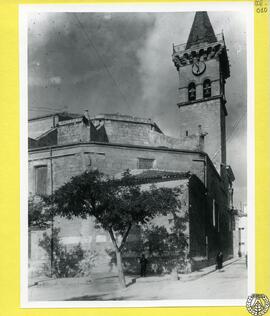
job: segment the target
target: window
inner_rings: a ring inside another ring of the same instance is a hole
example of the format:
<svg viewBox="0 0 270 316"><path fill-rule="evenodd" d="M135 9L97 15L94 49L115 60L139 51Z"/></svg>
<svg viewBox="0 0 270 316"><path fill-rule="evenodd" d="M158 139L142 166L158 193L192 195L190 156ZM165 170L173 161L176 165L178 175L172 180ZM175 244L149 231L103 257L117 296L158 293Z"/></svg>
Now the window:
<svg viewBox="0 0 270 316"><path fill-rule="evenodd" d="M211 97L211 81L208 79L206 79L203 84L203 96L204 98Z"/></svg>
<svg viewBox="0 0 270 316"><path fill-rule="evenodd" d="M142 158L138 158L138 169L152 169L154 164L154 159Z"/></svg>
<svg viewBox="0 0 270 316"><path fill-rule="evenodd" d="M36 167L35 168L35 193L38 195L43 195L47 194L47 166L38 166Z"/></svg>
<svg viewBox="0 0 270 316"><path fill-rule="evenodd" d="M214 198L212 204L212 223L214 228L215 226L218 232L219 232L220 229L219 224L219 219L220 221L219 216L220 218L219 210L219 206L216 202Z"/></svg>
<svg viewBox="0 0 270 316"><path fill-rule="evenodd" d="M193 82L189 84L188 89L188 97L189 101L192 101L196 99L196 87L195 82L194 84Z"/></svg>
<svg viewBox="0 0 270 316"><path fill-rule="evenodd" d="M212 217L213 223L212 221L214 228L216 225L216 218L215 205L215 201L213 198L212 211Z"/></svg>
<svg viewBox="0 0 270 316"><path fill-rule="evenodd" d="M233 217L229 216L228 225L228 230L231 231L232 231L232 218Z"/></svg>

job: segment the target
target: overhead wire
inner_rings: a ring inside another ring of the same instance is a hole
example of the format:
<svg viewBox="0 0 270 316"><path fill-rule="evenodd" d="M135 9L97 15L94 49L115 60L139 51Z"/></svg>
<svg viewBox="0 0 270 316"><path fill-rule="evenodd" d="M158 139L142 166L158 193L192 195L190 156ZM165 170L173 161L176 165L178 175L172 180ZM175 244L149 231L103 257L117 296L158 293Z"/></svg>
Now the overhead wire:
<svg viewBox="0 0 270 316"><path fill-rule="evenodd" d="M62 108L57 107L57 108L52 105L48 106L38 106L34 107L28 106L28 110L32 112L55 112L53 113L60 112L64 112L65 110L65 106L61 107ZM59 35L57 36L59 37L60 32L57 31L54 21L53 22L49 24L52 25L54 29L54 33ZM52 52L54 52L57 50L53 49L49 49L51 50L46 50L46 55L47 55ZM37 98L32 96L34 103L34 104L38 104ZM47 88L47 85L44 87ZM58 88L58 90L60 89L62 88Z"/></svg>
<svg viewBox="0 0 270 316"><path fill-rule="evenodd" d="M243 114L237 119L239 120L236 120L232 127L232 132L231 130L230 136L229 134L226 138L226 144L228 144L232 141L232 137L234 136L235 131L236 131L238 126L242 120L243 120L247 113L247 110L245 110ZM215 153L212 158L213 161L215 159L217 154L221 151L221 148L219 148Z"/></svg>
<svg viewBox="0 0 270 316"><path fill-rule="evenodd" d="M76 20L77 24L78 25L85 36L89 44L91 45L100 61L101 64L108 74L116 87L118 90L121 97L126 105L128 105L129 104L126 97L121 88L119 83L118 82L114 77L110 70L104 61L97 48L92 38L93 38L90 30L86 31L83 25L83 24L79 18L76 13L71 13L75 20ZM91 35L91 37L90 37L88 33L90 33Z"/></svg>
<svg viewBox="0 0 270 316"><path fill-rule="evenodd" d="M90 30L87 32L82 22L79 18L76 13L71 13L75 20L76 20L76 24L80 29L84 35L88 43L88 47L89 45L92 47L102 66L108 74L118 91L123 101L128 106L128 102L126 97L122 90L120 85L113 75L112 73L104 61L97 48L92 38L89 35L88 32L91 34ZM42 110L43 111L54 111L58 109L56 109L43 106L41 108L41 106L34 109L35 108L29 108L29 111L38 111L38 109Z"/></svg>

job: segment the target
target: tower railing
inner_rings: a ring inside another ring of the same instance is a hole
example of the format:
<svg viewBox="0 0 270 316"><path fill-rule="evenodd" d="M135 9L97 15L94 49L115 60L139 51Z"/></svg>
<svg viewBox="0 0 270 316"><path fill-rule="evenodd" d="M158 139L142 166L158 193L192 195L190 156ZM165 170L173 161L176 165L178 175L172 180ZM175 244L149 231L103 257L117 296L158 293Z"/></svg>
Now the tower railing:
<svg viewBox="0 0 270 316"><path fill-rule="evenodd" d="M186 49L187 43L181 43L183 44L174 45L173 43L173 53L180 53L186 51L190 51L194 49L192 47L188 49ZM223 32L221 33L215 34L217 41L213 43L225 42L224 41L224 37ZM195 45L198 47L203 46L203 43L202 43Z"/></svg>

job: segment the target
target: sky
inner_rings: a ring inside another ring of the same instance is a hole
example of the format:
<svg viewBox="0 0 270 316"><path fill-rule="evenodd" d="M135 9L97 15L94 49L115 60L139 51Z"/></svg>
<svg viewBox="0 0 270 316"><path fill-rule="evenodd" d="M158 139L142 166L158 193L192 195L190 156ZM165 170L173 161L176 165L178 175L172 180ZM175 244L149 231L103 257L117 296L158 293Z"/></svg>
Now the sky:
<svg viewBox="0 0 270 316"><path fill-rule="evenodd" d="M87 108L91 117L100 113L118 113L153 119L165 134L179 138L179 111L177 107L178 97L178 75L171 58L173 44L186 43L195 12L175 13L66 13L30 13L28 20L28 94L30 118L59 111L68 111L74 113L83 113ZM246 42L245 17L240 12L208 12L215 34L223 31L231 67L231 77L226 81L227 117L227 163L231 165L236 179L234 183L234 203L236 207L246 203L246 179L247 175L246 150L246 84L247 80L246 61Z"/></svg>

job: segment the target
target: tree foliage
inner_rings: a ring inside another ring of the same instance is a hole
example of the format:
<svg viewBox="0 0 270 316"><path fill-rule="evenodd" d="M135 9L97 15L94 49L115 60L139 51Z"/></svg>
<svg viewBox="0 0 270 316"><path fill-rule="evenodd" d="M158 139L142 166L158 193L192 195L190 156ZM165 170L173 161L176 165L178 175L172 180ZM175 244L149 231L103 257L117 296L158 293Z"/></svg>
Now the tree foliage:
<svg viewBox="0 0 270 316"><path fill-rule="evenodd" d="M42 197L38 196L30 195L28 199L28 226L29 228L33 228L33 227L41 229L45 229L49 227L52 216L51 208L47 206L47 205Z"/></svg>
<svg viewBox="0 0 270 316"><path fill-rule="evenodd" d="M96 256L96 252L83 250L80 244L75 245L75 246L68 250L66 246L61 242L60 233L60 228L53 228L53 242L54 246L53 251L53 267L51 267L47 264L45 264L45 274L48 274L49 277L53 276L57 278L61 278L79 276L87 276L91 275L91 271L95 263ZM42 239L39 242L39 246L43 248L46 253L51 257L51 241L52 243L51 234L45 232Z"/></svg>
<svg viewBox="0 0 270 316"><path fill-rule="evenodd" d="M136 184L136 179L127 172L124 175L122 179L109 179L97 170L92 171L88 171L78 176L72 178L71 181L65 184L56 191L52 197L52 201L56 206L57 210L57 214L69 218L76 216L83 218L90 216L94 216L98 225L110 233L111 237L116 240L116 235L122 236L122 240L117 247L121 249L132 226L136 224L145 224L158 214L163 214L178 207L178 202L176 193L173 189L165 188L157 188L153 185L147 190L143 190L140 185Z"/></svg>
<svg viewBox="0 0 270 316"><path fill-rule="evenodd" d="M105 176L97 170L91 170L74 177L67 183L54 192L50 199L50 203L55 206L56 214L69 218L76 216L83 218L90 216L94 216L98 226L109 232L113 244L116 252L118 270L119 274L123 274L121 258L121 252L124 246L130 231L133 225L142 225L148 222L157 215L167 213L173 211L179 207L179 202L177 198L177 191L169 188L158 188L153 185L147 189L143 189L136 179L127 170L121 179L112 179Z"/></svg>

